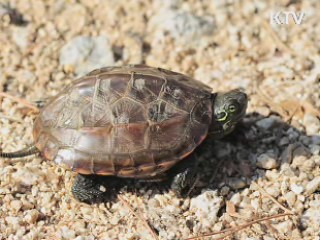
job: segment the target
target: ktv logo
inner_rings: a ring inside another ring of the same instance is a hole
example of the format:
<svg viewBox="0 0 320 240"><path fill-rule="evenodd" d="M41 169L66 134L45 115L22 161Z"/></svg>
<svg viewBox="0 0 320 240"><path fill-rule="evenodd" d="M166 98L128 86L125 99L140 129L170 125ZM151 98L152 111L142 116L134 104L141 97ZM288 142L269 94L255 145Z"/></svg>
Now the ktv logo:
<svg viewBox="0 0 320 240"><path fill-rule="evenodd" d="M270 14L270 24L274 24L273 23L280 25L288 25L289 23L290 17L294 22L294 23L299 25L302 24L303 20L305 16L305 12L304 14L303 12L297 13L293 11L278 11L278 12Z"/></svg>

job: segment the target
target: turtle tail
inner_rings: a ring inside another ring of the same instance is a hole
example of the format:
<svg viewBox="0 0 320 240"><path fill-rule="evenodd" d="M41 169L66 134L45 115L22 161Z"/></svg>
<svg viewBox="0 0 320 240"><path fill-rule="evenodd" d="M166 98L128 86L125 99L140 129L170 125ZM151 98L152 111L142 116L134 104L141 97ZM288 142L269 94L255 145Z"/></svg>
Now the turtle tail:
<svg viewBox="0 0 320 240"><path fill-rule="evenodd" d="M36 154L40 152L36 147L35 145L31 145L21 150L19 150L15 152L8 152L10 153L2 152L0 150L0 157L3 158L20 158L31 155Z"/></svg>

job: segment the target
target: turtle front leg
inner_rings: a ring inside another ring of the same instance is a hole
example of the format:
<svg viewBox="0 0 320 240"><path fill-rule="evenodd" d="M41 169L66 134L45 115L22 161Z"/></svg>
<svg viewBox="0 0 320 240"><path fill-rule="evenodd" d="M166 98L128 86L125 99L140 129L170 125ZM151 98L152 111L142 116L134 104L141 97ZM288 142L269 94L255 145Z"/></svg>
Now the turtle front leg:
<svg viewBox="0 0 320 240"><path fill-rule="evenodd" d="M198 175L197 168L197 164L196 157L193 153L191 157L190 155L187 159L182 160L182 162L177 165L174 169L172 169L174 176L171 184L171 188L177 195L182 196L187 196L190 194L194 187L196 183Z"/></svg>
<svg viewBox="0 0 320 240"><path fill-rule="evenodd" d="M75 198L82 202L91 203L99 201L102 199L104 194L106 190L106 188L98 181L96 176L78 174L75 179L72 189L72 192Z"/></svg>

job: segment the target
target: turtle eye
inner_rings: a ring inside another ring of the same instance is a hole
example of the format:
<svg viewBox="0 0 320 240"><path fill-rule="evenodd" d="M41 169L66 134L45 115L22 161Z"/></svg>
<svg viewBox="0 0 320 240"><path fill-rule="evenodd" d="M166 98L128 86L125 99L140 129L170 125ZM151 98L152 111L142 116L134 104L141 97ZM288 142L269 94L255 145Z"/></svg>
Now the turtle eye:
<svg viewBox="0 0 320 240"><path fill-rule="evenodd" d="M237 109L240 109L240 106L238 102L234 101L233 100L227 108L227 110L229 113L233 113L239 110Z"/></svg>
<svg viewBox="0 0 320 240"><path fill-rule="evenodd" d="M228 115L227 116L227 112L221 112L217 114L216 113L216 117L217 121L221 122L226 120Z"/></svg>
<svg viewBox="0 0 320 240"><path fill-rule="evenodd" d="M232 104L228 107L228 111L232 113L236 111L237 109L237 107L233 104Z"/></svg>

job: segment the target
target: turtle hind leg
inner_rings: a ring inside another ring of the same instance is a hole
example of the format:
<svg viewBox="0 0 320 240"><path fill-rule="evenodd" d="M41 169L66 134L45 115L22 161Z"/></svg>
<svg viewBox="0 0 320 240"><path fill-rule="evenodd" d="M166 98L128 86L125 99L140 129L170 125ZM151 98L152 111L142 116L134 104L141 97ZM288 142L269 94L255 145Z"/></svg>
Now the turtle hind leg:
<svg viewBox="0 0 320 240"><path fill-rule="evenodd" d="M105 194L106 190L104 186L100 184L100 182L96 176L92 175L86 175L78 174L75 179L74 182L72 189L72 192L75 198L82 202L91 203L98 202L102 200Z"/></svg>
<svg viewBox="0 0 320 240"><path fill-rule="evenodd" d="M170 174L173 174L173 178L171 184L171 188L178 196L182 196L184 197L189 196L195 185L198 177L197 164L196 157L197 156L194 155L190 156L186 159L182 160L177 166L173 168Z"/></svg>

